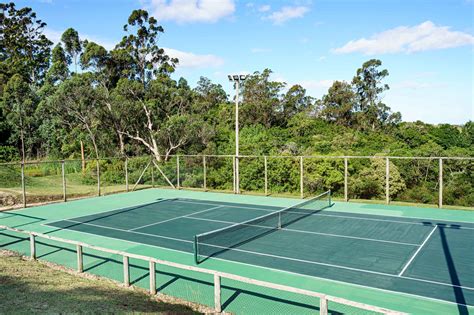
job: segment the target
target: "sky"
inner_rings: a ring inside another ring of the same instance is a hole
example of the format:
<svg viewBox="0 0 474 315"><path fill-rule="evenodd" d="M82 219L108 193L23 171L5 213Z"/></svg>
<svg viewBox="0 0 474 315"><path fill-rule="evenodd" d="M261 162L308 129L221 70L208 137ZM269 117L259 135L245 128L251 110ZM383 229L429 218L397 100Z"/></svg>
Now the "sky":
<svg viewBox="0 0 474 315"><path fill-rule="evenodd" d="M166 30L157 43L170 55L179 58L180 64L173 75L176 79L183 76L193 87L202 75L222 85L229 94L234 94L226 75L235 73L244 74L271 69L273 80L286 82L288 86L299 84L306 88L309 95L320 99L335 80L351 81L357 70L365 61L374 58L381 59L383 68L390 72L386 82L391 88L383 94L383 102L396 111L401 111L403 121L422 121L435 124L442 123L463 124L470 120L474 122L474 0L291 0L286 1L230 0L17 0L17 8L29 6L37 13L37 17L47 23L44 33L56 43L65 29L73 26L83 39L91 40L111 50L124 35L123 27L133 9L146 9Z"/></svg>

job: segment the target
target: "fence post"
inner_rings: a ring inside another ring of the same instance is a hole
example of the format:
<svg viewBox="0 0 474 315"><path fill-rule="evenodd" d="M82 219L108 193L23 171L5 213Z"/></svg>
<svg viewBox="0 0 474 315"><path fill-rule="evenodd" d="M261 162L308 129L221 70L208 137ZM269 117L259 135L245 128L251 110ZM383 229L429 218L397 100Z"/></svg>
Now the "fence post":
<svg viewBox="0 0 474 315"><path fill-rule="evenodd" d="M386 188L385 186L386 194L386 204L389 204L390 202L390 194L389 196L390 184L389 182L390 178L390 172L389 159L390 158L386 157Z"/></svg>
<svg viewBox="0 0 474 315"><path fill-rule="evenodd" d="M240 194L240 179L239 162L239 156L236 156L235 159L235 179L236 193L239 194Z"/></svg>
<svg viewBox="0 0 474 315"><path fill-rule="evenodd" d="M66 202L67 200L66 184L65 169L65 162L63 159L61 162L62 177L63 193L63 201Z"/></svg>
<svg viewBox="0 0 474 315"><path fill-rule="evenodd" d="M84 272L83 271L83 252L82 247L81 245L77 245L77 271L80 273Z"/></svg>
<svg viewBox="0 0 474 315"><path fill-rule="evenodd" d="M264 156L264 180L265 186L264 188L265 192L265 196L268 196L268 169L267 165L268 161L267 160L267 156Z"/></svg>
<svg viewBox="0 0 474 315"><path fill-rule="evenodd" d="M320 297L320 305L319 314L322 315L328 315L328 302L325 296L321 296L323 297Z"/></svg>
<svg viewBox="0 0 474 315"><path fill-rule="evenodd" d="M152 185L153 189L155 187L154 174L154 168L153 166L155 165L152 165L151 170L151 177Z"/></svg>
<svg viewBox="0 0 474 315"><path fill-rule="evenodd" d="M443 160L441 157L439 160L439 205L438 203L439 208L442 208L443 206Z"/></svg>
<svg viewBox="0 0 474 315"><path fill-rule="evenodd" d="M344 199L347 203L348 199L348 161L347 157L344 157Z"/></svg>
<svg viewBox="0 0 474 315"><path fill-rule="evenodd" d="M177 185L177 189L180 189L180 158L178 154L176 157L176 169Z"/></svg>
<svg viewBox="0 0 474 315"><path fill-rule="evenodd" d="M25 163L23 162L21 162L21 179L22 191L22 195L23 207L26 208L27 204L26 195L25 178L25 173L24 169L25 167Z"/></svg>
<svg viewBox="0 0 474 315"><path fill-rule="evenodd" d="M100 178L100 168L99 161L97 158L96 162L97 178L97 190L98 196L101 196Z"/></svg>
<svg viewBox="0 0 474 315"><path fill-rule="evenodd" d="M303 156L300 156L300 196L303 200L304 196L304 163Z"/></svg>
<svg viewBox="0 0 474 315"><path fill-rule="evenodd" d="M125 181L126 191L129 192L129 186L128 169L128 157L126 157L125 160Z"/></svg>
<svg viewBox="0 0 474 315"><path fill-rule="evenodd" d="M128 256L123 255L123 281L125 286L130 286L130 282L129 267L129 260Z"/></svg>
<svg viewBox="0 0 474 315"><path fill-rule="evenodd" d="M214 300L215 310L218 314L219 313L222 311L221 304L221 280L219 275L215 274L214 275Z"/></svg>
<svg viewBox="0 0 474 315"><path fill-rule="evenodd" d="M36 246L35 237L34 235L30 233L30 255L31 259L35 260L36 258Z"/></svg>
<svg viewBox="0 0 474 315"><path fill-rule="evenodd" d="M156 293L156 289L155 270L155 262L151 261L149 263L149 272L150 286L149 290L150 294L155 295Z"/></svg>
<svg viewBox="0 0 474 315"><path fill-rule="evenodd" d="M236 164L236 158L237 157L233 156L233 190L234 194L238 193L236 191L236 174L235 170Z"/></svg>
<svg viewBox="0 0 474 315"><path fill-rule="evenodd" d="M206 157L207 156L203 155L203 188L205 192L207 189L207 170L206 161Z"/></svg>

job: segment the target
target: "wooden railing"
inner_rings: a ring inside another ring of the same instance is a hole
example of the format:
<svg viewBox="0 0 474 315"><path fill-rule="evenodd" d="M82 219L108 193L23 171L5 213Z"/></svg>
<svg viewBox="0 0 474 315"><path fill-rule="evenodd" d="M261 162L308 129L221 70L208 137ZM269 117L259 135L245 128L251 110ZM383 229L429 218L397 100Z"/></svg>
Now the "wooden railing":
<svg viewBox="0 0 474 315"><path fill-rule="evenodd" d="M333 302L338 303L356 308L384 314L407 314L401 312L357 302L316 292L268 282L249 278L233 274L208 269L166 261L155 258L92 245L77 241L69 240L53 236L6 226L0 224L0 229L6 230L23 234L29 235L30 247L30 257L36 260L36 238L42 238L76 246L77 260L77 271L83 273L83 248L91 249L106 253L123 256L123 282L126 286L130 286L129 258L132 258L148 262L149 266L149 291L152 295L156 294L156 281L155 277L156 269L156 264L205 274L213 275L214 281L214 307L216 312L222 312L221 291L221 280L223 278L257 286L318 298L320 300L319 307L320 314L324 315L328 315L328 302Z"/></svg>

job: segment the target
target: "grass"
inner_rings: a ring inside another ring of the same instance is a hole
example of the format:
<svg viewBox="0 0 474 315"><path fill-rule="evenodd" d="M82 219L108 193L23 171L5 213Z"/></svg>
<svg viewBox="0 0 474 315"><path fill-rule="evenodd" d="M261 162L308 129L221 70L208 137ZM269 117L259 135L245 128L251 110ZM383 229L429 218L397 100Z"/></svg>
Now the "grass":
<svg viewBox="0 0 474 315"><path fill-rule="evenodd" d="M0 250L0 314L86 313L101 314L107 313L112 314L132 313L137 314L145 313L162 314L198 314L211 311L200 305L189 303L183 306L183 301L164 296L149 296L145 290L137 288L127 288L119 285L114 281L85 274L81 274L63 267L48 263L30 260L10 251Z"/></svg>

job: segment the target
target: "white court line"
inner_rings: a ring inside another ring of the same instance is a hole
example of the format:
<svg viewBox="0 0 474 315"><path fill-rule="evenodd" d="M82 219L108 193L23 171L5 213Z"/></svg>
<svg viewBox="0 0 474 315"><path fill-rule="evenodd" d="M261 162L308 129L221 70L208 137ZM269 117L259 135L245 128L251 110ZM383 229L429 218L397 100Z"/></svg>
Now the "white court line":
<svg viewBox="0 0 474 315"><path fill-rule="evenodd" d="M372 221L383 222L396 223L414 225L420 225L424 226L422 222L416 222L393 220L372 218L342 215L321 213L314 213L310 215L318 216L331 217L346 218L351 219ZM276 210L243 206L223 205L224 206L230 208L248 209L253 210L269 212L273 212ZM444 222L463 223L474 224L474 222L460 221L454 221L434 219L427 218L413 217L403 217L407 219L412 219L427 220ZM177 199L173 202L192 203L207 205L215 205L215 204L199 202L181 200ZM393 218L393 216L380 215L361 213L361 215L370 215L375 216L388 217ZM474 227L466 227L460 226L459 229L465 229L474 230ZM287 211L290 213L299 213L294 211ZM343 213L349 213L348 211Z"/></svg>
<svg viewBox="0 0 474 315"><path fill-rule="evenodd" d="M300 233L307 234L311 234L327 236L335 237L352 239L369 241L387 243L401 245L413 246L417 247L421 244L417 244L400 242L384 240L375 239L359 237L342 235L329 233L318 232L302 230L294 229L282 228L278 230L287 231ZM234 222L219 220L210 219L187 216L186 219L198 220L215 222L231 224L235 224L237 222ZM259 225L243 224L247 226L252 226L260 228L263 228L271 230L275 229L275 228Z"/></svg>
<svg viewBox="0 0 474 315"><path fill-rule="evenodd" d="M409 260L404 266L400 273L399 272L398 276L401 277L408 267L418 254L426 243L427 243L430 238L435 231L437 230L438 226L436 225L425 239L418 249L417 250L412 256Z"/></svg>
<svg viewBox="0 0 474 315"><path fill-rule="evenodd" d="M253 268L261 269L267 271L269 270L286 274L328 282L337 283L343 285L361 288L405 296L419 298L424 300L440 302L440 303L465 306L470 307L474 307L474 305L470 305L429 297L401 291L397 291L368 286L355 283L342 281L329 278L298 273L280 269L250 264L242 262L214 257L213 260L240 265L247 266ZM147 246L163 250L181 253L187 255L195 255L189 252L165 247L142 243L119 238L116 238L93 233L74 230L68 230L69 232L86 234L92 236L115 240L141 246ZM410 280L419 281L419 279L410 277L401 277ZM453 286L445 283L438 283L447 286ZM46 224L40 224L43 226L51 227Z"/></svg>
<svg viewBox="0 0 474 315"><path fill-rule="evenodd" d="M194 212L190 214L185 215L176 217L162 221L160 221L142 226L137 227L135 228L129 229L126 231L133 231L146 227L160 224L175 220L182 218L185 218L192 215L198 214L209 211L219 208L224 207L221 205L219 206L218 206L200 211Z"/></svg>

